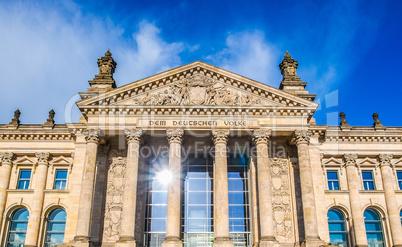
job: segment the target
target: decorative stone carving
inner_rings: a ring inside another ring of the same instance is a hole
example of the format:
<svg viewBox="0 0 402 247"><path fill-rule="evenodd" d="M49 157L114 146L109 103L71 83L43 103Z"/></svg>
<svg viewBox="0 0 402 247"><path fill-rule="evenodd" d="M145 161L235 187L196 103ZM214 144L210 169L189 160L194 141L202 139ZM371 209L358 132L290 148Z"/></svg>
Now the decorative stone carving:
<svg viewBox="0 0 402 247"><path fill-rule="evenodd" d="M19 109L17 109L14 113L14 117L10 123L8 124L13 125L18 125L20 124L20 120L19 120L21 113Z"/></svg>
<svg viewBox="0 0 402 247"><path fill-rule="evenodd" d="M189 75L185 78L174 83L168 88L161 92L152 93L147 93L144 97L135 100L134 103L140 105L239 105L246 106L262 104L260 99L247 94L242 94L229 89L221 82L196 71L193 75Z"/></svg>
<svg viewBox="0 0 402 247"><path fill-rule="evenodd" d="M116 242L119 238L119 234L121 230L121 226L123 203L124 180L126 165L126 158L120 157L113 157L110 165L108 171L108 175L106 197L105 212L104 227L103 242Z"/></svg>
<svg viewBox="0 0 402 247"><path fill-rule="evenodd" d="M358 156L357 154L344 154L343 159L345 163L345 166L357 166L356 160Z"/></svg>
<svg viewBox="0 0 402 247"><path fill-rule="evenodd" d="M310 133L308 131L304 130L295 130L292 136L292 140L297 146L301 144L307 144L308 146L310 139Z"/></svg>
<svg viewBox="0 0 402 247"><path fill-rule="evenodd" d="M98 143L99 141L100 130L98 129L89 129L84 131L85 138L87 142L91 142Z"/></svg>
<svg viewBox="0 0 402 247"><path fill-rule="evenodd" d="M259 130L254 130L253 135L253 141L255 145L259 144L260 143L268 143L270 137L272 133L272 131L271 130L261 129L257 129Z"/></svg>
<svg viewBox="0 0 402 247"><path fill-rule="evenodd" d="M172 143L177 143L181 144L183 140L184 130L182 129L168 129L167 132L167 137L170 145Z"/></svg>
<svg viewBox="0 0 402 247"><path fill-rule="evenodd" d="M275 158L270 159L272 186L272 198L273 196L272 204L273 202L274 226L275 238L280 242L291 242L293 235L293 220L291 198L291 191L289 173L288 161L285 159Z"/></svg>
<svg viewBox="0 0 402 247"><path fill-rule="evenodd" d="M391 163L393 156L392 154L380 154L378 157L378 159L380 163L381 166L391 166Z"/></svg>
<svg viewBox="0 0 402 247"><path fill-rule="evenodd" d="M133 142L135 142L139 143L141 141L141 137L144 131L141 129L126 129L125 131L127 142L128 143Z"/></svg>
<svg viewBox="0 0 402 247"><path fill-rule="evenodd" d="M55 113L53 109L50 111L49 112L49 116L47 120L44 124L46 126L54 126L55 121L54 120Z"/></svg>
<svg viewBox="0 0 402 247"><path fill-rule="evenodd" d="M116 87L116 84L114 78L113 80L113 75L115 71L117 64L114 60L112 56L112 53L108 50L105 54L105 56L101 57L97 62L99 70L99 74L94 76L96 77L91 81L89 81L91 88L87 90L90 91L95 92L98 91L106 91Z"/></svg>
<svg viewBox="0 0 402 247"><path fill-rule="evenodd" d="M38 164L43 164L47 165L49 163L50 153L48 152L43 152L39 153L34 154L36 155Z"/></svg>
<svg viewBox="0 0 402 247"><path fill-rule="evenodd" d="M343 127L350 127L350 126L346 120L346 116L344 112L342 112L339 114L340 120L341 118L340 126Z"/></svg>
<svg viewBox="0 0 402 247"><path fill-rule="evenodd" d="M0 153L0 160L1 164L11 164L14 157L15 156L14 153L10 152L6 152L4 153Z"/></svg>
<svg viewBox="0 0 402 247"><path fill-rule="evenodd" d="M298 66L298 61L294 60L296 59L291 58L291 55L286 50L283 61L279 64L280 69L283 76L283 80L286 81L300 81L300 77L297 77L297 73L296 73Z"/></svg>
<svg viewBox="0 0 402 247"><path fill-rule="evenodd" d="M374 121L373 126L374 127L384 127L379 120L379 116L375 111L372 116Z"/></svg>
<svg viewBox="0 0 402 247"><path fill-rule="evenodd" d="M225 144L227 143L230 131L226 129L219 129L217 130L213 130L212 133L212 138L215 145L219 143L223 143Z"/></svg>

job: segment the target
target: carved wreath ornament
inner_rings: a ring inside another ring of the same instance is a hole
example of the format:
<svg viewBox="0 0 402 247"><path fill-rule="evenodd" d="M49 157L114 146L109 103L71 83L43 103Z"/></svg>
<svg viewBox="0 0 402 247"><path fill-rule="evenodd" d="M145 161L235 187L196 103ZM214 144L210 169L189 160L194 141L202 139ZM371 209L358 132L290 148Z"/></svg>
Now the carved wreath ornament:
<svg viewBox="0 0 402 247"><path fill-rule="evenodd" d="M199 73L195 73L191 76L188 76L184 79L178 81L173 84L167 89L162 92L152 93L154 94L148 93L143 97L139 99L136 99L134 103L140 105L241 105L245 106L254 105L260 105L262 101L249 95L243 94L229 90L223 83L208 76Z"/></svg>

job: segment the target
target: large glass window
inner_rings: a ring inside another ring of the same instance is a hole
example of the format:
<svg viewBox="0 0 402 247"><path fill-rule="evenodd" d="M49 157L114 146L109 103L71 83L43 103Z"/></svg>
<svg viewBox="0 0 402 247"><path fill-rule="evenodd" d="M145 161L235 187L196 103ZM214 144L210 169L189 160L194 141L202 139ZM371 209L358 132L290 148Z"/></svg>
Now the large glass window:
<svg viewBox="0 0 402 247"><path fill-rule="evenodd" d="M48 218L47 224L47 228L45 240L45 247L51 247L56 246L62 244L64 240L64 236L66 221L66 213L64 210L60 209L55 209L57 210L52 211Z"/></svg>
<svg viewBox="0 0 402 247"><path fill-rule="evenodd" d="M338 172L336 171L327 171L327 175L328 189L331 190L338 190L340 189L339 186Z"/></svg>
<svg viewBox="0 0 402 247"><path fill-rule="evenodd" d="M397 177L398 181L399 189L402 190L402 171L397 171Z"/></svg>
<svg viewBox="0 0 402 247"><path fill-rule="evenodd" d="M375 190L375 185L373 176L373 172L371 171L362 171L362 175L363 179L364 190Z"/></svg>
<svg viewBox="0 0 402 247"><path fill-rule="evenodd" d="M367 209L364 213L365 223L366 232L368 244L369 247L380 247L384 246L385 247L385 241L384 243L383 233L380 215L375 211L371 209Z"/></svg>
<svg viewBox="0 0 402 247"><path fill-rule="evenodd" d="M331 245L343 246L344 247L348 246L347 229L346 230L345 218L343 214L338 210L337 209L333 209L329 211L327 215L328 219L328 224L330 237L330 241Z"/></svg>
<svg viewBox="0 0 402 247"><path fill-rule="evenodd" d="M234 157L229 157L228 162L228 186L229 196L229 226L230 238L233 242L235 246L243 247L252 245L250 238L251 229L250 225L249 202L249 193L248 170L247 157L238 155Z"/></svg>
<svg viewBox="0 0 402 247"><path fill-rule="evenodd" d="M184 187L183 206L183 243L185 247L203 247L212 246L213 240L213 169L213 162L211 157L207 158L192 156L183 166Z"/></svg>
<svg viewBox="0 0 402 247"><path fill-rule="evenodd" d="M15 212L12 214L10 222L8 235L6 243L6 247L17 247L24 246L28 222L29 212L25 209L20 209Z"/></svg>
<svg viewBox="0 0 402 247"><path fill-rule="evenodd" d="M165 179L167 174L163 174L168 170L168 161L162 162L155 162L151 164L149 168L148 187L147 197L146 201L145 230L145 240L146 246L151 247L160 247L165 238L166 234L167 201L167 196L168 184L169 180Z"/></svg>
<svg viewBox="0 0 402 247"><path fill-rule="evenodd" d="M56 170L55 177L54 185L54 189L58 189L62 190L66 189L67 179L67 170L63 169L64 170Z"/></svg>
<svg viewBox="0 0 402 247"><path fill-rule="evenodd" d="M31 175L31 170L27 169L21 169L19 175L18 183L17 188L18 189L28 189L29 187Z"/></svg>

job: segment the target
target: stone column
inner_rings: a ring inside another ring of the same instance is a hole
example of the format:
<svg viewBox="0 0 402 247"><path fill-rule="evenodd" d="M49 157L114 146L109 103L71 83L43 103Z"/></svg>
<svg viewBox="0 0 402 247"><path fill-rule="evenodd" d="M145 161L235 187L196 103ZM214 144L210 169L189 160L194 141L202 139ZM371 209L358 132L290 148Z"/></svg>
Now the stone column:
<svg viewBox="0 0 402 247"><path fill-rule="evenodd" d="M36 156L38 160L38 165L37 170L35 174L35 184L32 204L31 211L29 216L27 232L26 236L25 245L27 247L39 246L38 242L38 238L40 226L41 216L43 206L44 196L44 191L46 186L46 182L48 170L48 161L51 153L42 153L37 153Z"/></svg>
<svg viewBox="0 0 402 247"><path fill-rule="evenodd" d="M135 232L135 218L136 208L137 192L138 170L139 157L140 139L143 133L143 129L134 129L130 130L125 130L128 146L126 167L124 181L123 206L120 237L118 241L118 246L136 247L136 242L134 234Z"/></svg>
<svg viewBox="0 0 402 247"><path fill-rule="evenodd" d="M391 168L391 160L393 156L390 154L379 154L378 158L380 162L381 168L382 179L385 192L385 197L391 230L392 238L393 242L393 246L398 246L398 247L402 246L402 230L399 211L397 202L395 194L394 183L395 180L393 172Z"/></svg>
<svg viewBox="0 0 402 247"><path fill-rule="evenodd" d="M257 162L258 184L258 192L260 223L260 231L261 235L260 237L259 246L263 247L270 246L277 242L274 235L273 216L273 212L271 190L271 180L270 167L268 153L268 143L271 132L270 130L259 129L254 131L253 136L253 141L256 146L257 150Z"/></svg>
<svg viewBox="0 0 402 247"><path fill-rule="evenodd" d="M182 247L182 242L180 237L181 227L181 223L180 219L181 213L181 180L180 176L181 172L181 146L183 138L184 132L182 129L167 129L167 137L170 145L169 150L169 169L172 175L172 180L169 184L168 189L167 216L166 237L162 244L162 247Z"/></svg>
<svg viewBox="0 0 402 247"><path fill-rule="evenodd" d="M213 184L214 212L214 238L213 247L234 247L233 243L230 239L229 234L229 214L228 191L227 159L227 143L229 134L229 130L218 129L212 131L213 139L215 145L214 170Z"/></svg>
<svg viewBox="0 0 402 247"><path fill-rule="evenodd" d="M0 153L0 160L1 164L0 171L0 231L1 233L2 225L2 221L6 203L7 195L7 190L9 186L10 177L12 168L12 160L14 156L14 154L10 152L5 152L7 153Z"/></svg>
<svg viewBox="0 0 402 247"><path fill-rule="evenodd" d="M98 147L100 131L99 129L90 129L85 132L85 138L87 142L83 175L82 179L80 196L78 213L77 228L76 235L74 238L73 242L75 242L74 246L91 246L90 239L90 226L92 207L94 188L94 184L96 168L97 149Z"/></svg>
<svg viewBox="0 0 402 247"><path fill-rule="evenodd" d="M324 244L319 236L317 220L317 214L315 198L314 190L312 169L310 161L309 148L309 135L307 131L301 130L296 130L293 134L293 140L297 146L300 177L303 209L303 213L305 232L305 239L302 244L307 247L312 246L320 246Z"/></svg>
<svg viewBox="0 0 402 247"><path fill-rule="evenodd" d="M365 227L362 209L360 201L359 184L361 180L357 170L356 158L358 157L357 154L345 154L343 157L345 163L349 192L349 197L351 209L353 225L355 237L356 245L358 247L364 247L368 246L366 235Z"/></svg>

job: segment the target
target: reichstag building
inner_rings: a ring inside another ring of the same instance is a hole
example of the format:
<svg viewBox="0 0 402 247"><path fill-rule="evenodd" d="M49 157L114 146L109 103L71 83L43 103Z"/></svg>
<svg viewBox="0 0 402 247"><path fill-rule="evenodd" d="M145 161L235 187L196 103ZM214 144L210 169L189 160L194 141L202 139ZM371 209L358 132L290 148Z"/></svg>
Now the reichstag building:
<svg viewBox="0 0 402 247"><path fill-rule="evenodd" d="M43 124L20 124L20 111L16 110L9 123L0 124L0 231L1 247L44 246L87 247L92 246L115 247L245 247L298 246L315 247L331 245L346 247L368 247L402 246L402 128L382 126L378 114L373 113L373 126L349 126L344 113L340 114L340 126L317 125L313 116L319 105L314 102L315 95L306 91L306 85L297 74L298 63L287 51L279 67L283 78L278 89L217 67L198 61L151 76L117 88L113 75L117 64L110 51L98 60L99 73L90 81L88 91L80 93L81 100L76 104L83 115L77 123L54 124L54 110Z"/></svg>

